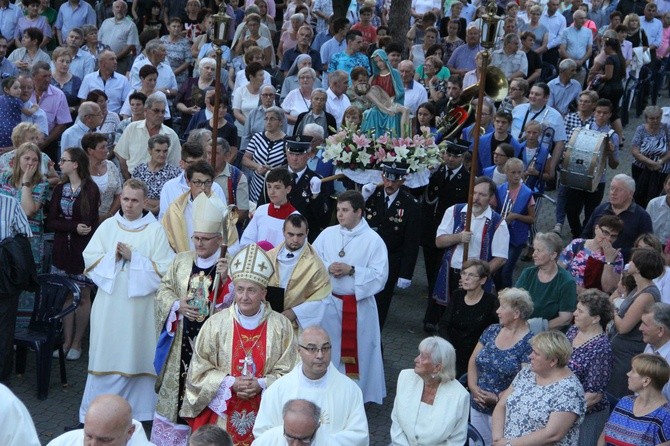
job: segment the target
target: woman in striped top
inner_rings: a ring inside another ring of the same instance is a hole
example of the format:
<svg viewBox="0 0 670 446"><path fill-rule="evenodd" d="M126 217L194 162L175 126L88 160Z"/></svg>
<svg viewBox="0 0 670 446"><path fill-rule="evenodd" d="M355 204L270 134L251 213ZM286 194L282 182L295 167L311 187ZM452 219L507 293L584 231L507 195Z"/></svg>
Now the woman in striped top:
<svg viewBox="0 0 670 446"><path fill-rule="evenodd" d="M265 174L272 168L287 164L284 137L287 135L283 132L285 116L284 111L280 108L276 106L272 106L265 111L264 131L256 133L252 136L246 149L243 160L243 165L248 168L254 171L250 184L249 191L249 197L250 201L256 202L261 194L264 182Z"/></svg>

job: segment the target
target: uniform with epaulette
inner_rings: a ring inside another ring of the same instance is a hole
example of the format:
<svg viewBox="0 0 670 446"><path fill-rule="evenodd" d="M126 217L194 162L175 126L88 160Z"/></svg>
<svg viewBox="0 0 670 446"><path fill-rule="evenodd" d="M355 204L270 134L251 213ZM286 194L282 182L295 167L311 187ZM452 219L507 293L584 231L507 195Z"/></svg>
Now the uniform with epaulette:
<svg viewBox="0 0 670 446"><path fill-rule="evenodd" d="M420 206L418 201L407 191L401 186L407 171L407 166L394 163L383 164L383 176L386 181L384 186L377 189L366 201L366 220L371 229L375 230L383 240L388 250L389 272L388 279L383 290L375 296L379 313L380 329L383 328L396 284L401 288L406 288L410 285L418 253L421 232L419 228Z"/></svg>
<svg viewBox="0 0 670 446"><path fill-rule="evenodd" d="M435 247L436 233L445 212L450 206L468 201L470 174L463 165L463 155L468 149L468 143L464 141L455 143L448 141L444 162L431 176L425 192L422 207L421 217L423 224L423 232L422 243L425 267L428 283L428 306L424 320L424 329L430 333L436 330L441 308L437 308L435 301L431 298L442 258L445 250Z"/></svg>

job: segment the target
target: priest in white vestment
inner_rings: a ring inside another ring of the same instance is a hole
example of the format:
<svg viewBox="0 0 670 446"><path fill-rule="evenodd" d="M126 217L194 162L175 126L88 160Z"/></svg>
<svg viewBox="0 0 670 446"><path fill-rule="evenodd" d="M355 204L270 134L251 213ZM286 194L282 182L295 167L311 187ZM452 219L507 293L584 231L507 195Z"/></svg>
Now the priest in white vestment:
<svg viewBox="0 0 670 446"><path fill-rule="evenodd" d="M275 382L264 394L254 428L254 434L256 438L276 427L282 425L282 409L287 402L293 399L303 399L313 402L321 409L321 420L319 432L330 440L329 445L354 446L369 446L369 431L360 388L349 378L339 372L331 362L331 352L332 346L327 332L317 325L305 329L300 336L297 346L301 361L292 371Z"/></svg>
<svg viewBox="0 0 670 446"><path fill-rule="evenodd" d="M3 442L3 446L40 446L40 442L32 419L25 405L4 385L0 383L0 438Z"/></svg>
<svg viewBox="0 0 670 446"><path fill-rule="evenodd" d="M314 242L314 248L323 261L331 276L332 293L323 302L325 306L322 326L330 336L332 344L332 362L342 372L357 382L363 393L363 401L381 404L386 393L377 307L374 295L383 289L388 276L388 259L386 247L381 237L369 227L363 216L365 203L361 194L355 191L345 191L337 198L337 216L339 224L325 229Z"/></svg>
<svg viewBox="0 0 670 446"><path fill-rule="evenodd" d="M83 253L87 276L99 287L92 307L88 374L79 414L80 423L84 421L89 405L100 394L113 393L122 397L132 406L133 418L140 421L152 420L156 401L155 385L156 375L153 365L156 342L154 327L154 306L155 294L161 279L174 257L163 229L152 213L143 211L148 190L142 181L130 179L124 185L121 197L121 210L100 225Z"/></svg>
<svg viewBox="0 0 670 446"><path fill-rule="evenodd" d="M311 401L304 399L292 399L285 403L282 410L283 416L282 424L266 431L255 439L251 446L280 446L299 445L322 446L330 446L350 443L341 443L334 441L324 431L321 426L321 421L323 417L321 410L318 406Z"/></svg>

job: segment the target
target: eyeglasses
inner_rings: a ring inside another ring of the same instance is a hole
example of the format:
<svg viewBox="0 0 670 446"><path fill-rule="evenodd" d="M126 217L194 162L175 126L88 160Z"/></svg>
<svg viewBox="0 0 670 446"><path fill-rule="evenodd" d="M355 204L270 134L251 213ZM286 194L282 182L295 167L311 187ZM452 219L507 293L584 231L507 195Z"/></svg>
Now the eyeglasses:
<svg viewBox="0 0 670 446"><path fill-rule="evenodd" d="M461 272L460 275L463 278L477 278L482 277L477 274L473 273L471 273Z"/></svg>
<svg viewBox="0 0 670 446"><path fill-rule="evenodd" d="M205 243L213 240L219 237L220 236L207 237L195 236L195 235L191 237L195 245L196 244Z"/></svg>
<svg viewBox="0 0 670 446"><path fill-rule="evenodd" d="M264 93L260 95L263 97L273 97L276 95L272 93Z"/></svg>
<svg viewBox="0 0 670 446"><path fill-rule="evenodd" d="M153 113L158 114L164 115L166 114L166 110L164 109L148 109L151 110Z"/></svg>
<svg viewBox="0 0 670 446"><path fill-rule="evenodd" d="M278 121L281 120L275 117L269 116L265 116L264 120L267 121Z"/></svg>
<svg viewBox="0 0 670 446"><path fill-rule="evenodd" d="M618 233L614 233L610 231L599 226L598 227L602 233L604 235L609 238L617 238L619 234Z"/></svg>
<svg viewBox="0 0 670 446"><path fill-rule="evenodd" d="M299 347L305 350L309 353L311 354L315 354L318 352L327 353L331 351L332 347L333 346L329 344L325 344L320 347L320 348L313 345L303 346L304 345L299 345Z"/></svg>
<svg viewBox="0 0 670 446"><path fill-rule="evenodd" d="M59 161L60 165L61 164L68 162L74 162L74 161L69 159L65 159L61 158Z"/></svg>
<svg viewBox="0 0 670 446"><path fill-rule="evenodd" d="M213 183L213 181L211 180L207 180L203 181L199 180L193 180L189 182L197 187L201 187L203 186L208 187L212 185Z"/></svg>
<svg viewBox="0 0 670 446"><path fill-rule="evenodd" d="M311 444L316 433L316 430L314 433L307 437L296 437L289 434L284 430L284 436L288 443L289 442L296 441L306 445L310 445Z"/></svg>

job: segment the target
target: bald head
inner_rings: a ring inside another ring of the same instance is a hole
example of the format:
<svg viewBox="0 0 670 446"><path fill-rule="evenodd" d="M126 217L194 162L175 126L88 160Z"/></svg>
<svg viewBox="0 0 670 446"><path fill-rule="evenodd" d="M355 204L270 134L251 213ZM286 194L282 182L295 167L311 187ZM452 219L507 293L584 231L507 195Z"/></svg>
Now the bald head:
<svg viewBox="0 0 670 446"><path fill-rule="evenodd" d="M125 446L132 436L135 430L132 420L132 410L130 405L121 397L117 395L105 394L97 397L91 404L86 414L84 425L84 433L86 440L90 439L109 446Z"/></svg>
<svg viewBox="0 0 670 446"><path fill-rule="evenodd" d="M330 338L328 334L324 329L319 326L312 326L305 328L302 332L299 337L299 343L303 345L306 340L311 338L316 335L326 342L330 342Z"/></svg>
<svg viewBox="0 0 670 446"><path fill-rule="evenodd" d="M284 431L286 439L304 443L305 442L313 439L319 427L320 422L321 410L317 405L309 401L301 399L289 400L284 406L283 411ZM293 444L290 440L288 444Z"/></svg>

